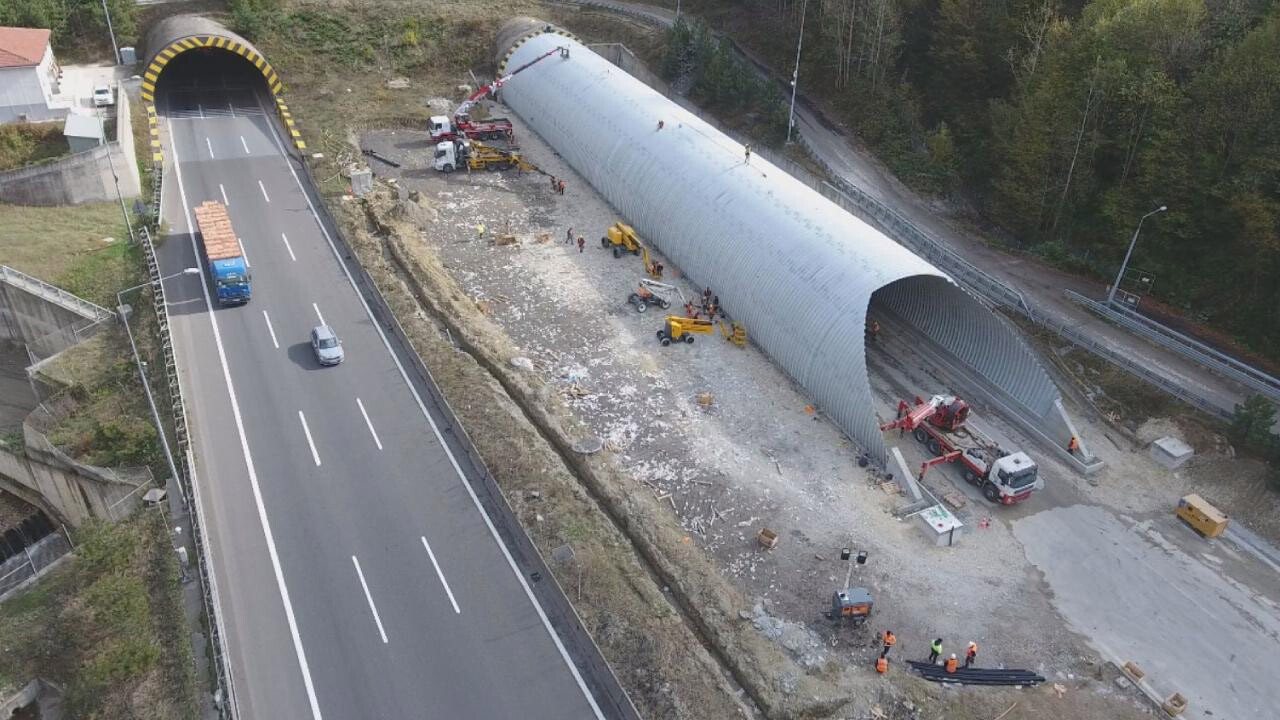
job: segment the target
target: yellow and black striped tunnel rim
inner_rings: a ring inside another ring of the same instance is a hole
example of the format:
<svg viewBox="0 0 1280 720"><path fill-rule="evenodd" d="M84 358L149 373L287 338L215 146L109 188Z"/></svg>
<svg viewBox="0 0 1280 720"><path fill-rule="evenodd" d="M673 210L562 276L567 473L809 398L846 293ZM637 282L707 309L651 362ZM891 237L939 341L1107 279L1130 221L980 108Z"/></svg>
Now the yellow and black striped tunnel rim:
<svg viewBox="0 0 1280 720"><path fill-rule="evenodd" d="M172 41L153 56L144 73L141 85L141 93L143 101L148 104L153 103L156 85L164 67L178 55L189 50L204 48L219 49L239 55L249 61L263 76L272 93L278 96L283 92L283 84L275 71L263 55L250 45L240 40L214 34L186 36Z"/></svg>

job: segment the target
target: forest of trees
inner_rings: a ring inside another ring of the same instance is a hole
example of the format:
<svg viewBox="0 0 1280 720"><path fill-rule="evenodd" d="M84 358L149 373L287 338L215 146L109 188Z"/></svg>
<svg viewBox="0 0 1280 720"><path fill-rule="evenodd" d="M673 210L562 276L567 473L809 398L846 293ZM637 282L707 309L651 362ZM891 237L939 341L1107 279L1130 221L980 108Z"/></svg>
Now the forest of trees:
<svg viewBox="0 0 1280 720"><path fill-rule="evenodd" d="M1133 264L1155 275L1154 295L1194 318L1211 322L1273 360L1280 354L1280 0L812 0L779 0L736 5L729 13L749 28L750 45L789 75L802 8L806 14L801 90L828 102L907 183L972 207L996 235L1060 264L1111 281L1139 217L1162 204L1170 210L1145 224Z"/></svg>

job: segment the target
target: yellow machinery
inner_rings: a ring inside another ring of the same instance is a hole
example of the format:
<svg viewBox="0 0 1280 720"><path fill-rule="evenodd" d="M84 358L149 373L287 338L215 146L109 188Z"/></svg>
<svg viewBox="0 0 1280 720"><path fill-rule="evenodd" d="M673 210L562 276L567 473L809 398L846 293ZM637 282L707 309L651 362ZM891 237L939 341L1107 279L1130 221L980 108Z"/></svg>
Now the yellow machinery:
<svg viewBox="0 0 1280 720"><path fill-rule="evenodd" d="M467 161L472 170L503 169L518 169L522 171L543 172L538 168L524 160L518 153L473 142L467 157Z"/></svg>
<svg viewBox="0 0 1280 720"><path fill-rule="evenodd" d="M606 236L601 238L602 248L611 249L615 258L621 257L624 252L639 256L644 248L632 227L622 222L616 222L607 229Z"/></svg>
<svg viewBox="0 0 1280 720"><path fill-rule="evenodd" d="M1175 510L1175 515L1180 518L1199 534L1207 538L1215 538L1221 535L1227 527L1229 521L1228 517L1197 494L1190 494L1180 499Z"/></svg>
<svg viewBox="0 0 1280 720"><path fill-rule="evenodd" d="M662 265L651 260L648 249L640 240L632 227L622 222L616 222L608 228L605 236L601 238L601 244L604 249L612 249L613 257L618 258L625 253L642 256L642 260L646 271L653 279L658 280L662 278Z"/></svg>
<svg viewBox="0 0 1280 720"><path fill-rule="evenodd" d="M740 324L736 322L732 322L732 331L724 322L720 322L719 325L722 336L727 340L739 347L745 347L747 340L747 335L744 327Z"/></svg>
<svg viewBox="0 0 1280 720"><path fill-rule="evenodd" d="M656 335L662 345L667 346L674 342L694 343L694 334L714 334L715 326L711 320L698 318L690 318L678 316L667 316L664 328L657 331Z"/></svg>

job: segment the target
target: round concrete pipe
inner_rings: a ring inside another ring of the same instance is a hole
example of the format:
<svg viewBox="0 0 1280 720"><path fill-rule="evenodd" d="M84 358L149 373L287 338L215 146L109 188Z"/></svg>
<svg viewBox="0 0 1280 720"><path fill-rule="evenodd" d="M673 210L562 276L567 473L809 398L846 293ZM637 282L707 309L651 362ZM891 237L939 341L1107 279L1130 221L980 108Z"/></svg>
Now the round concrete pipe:
<svg viewBox="0 0 1280 720"><path fill-rule="evenodd" d="M553 57L530 68L504 86L502 99L617 209L639 233L671 259L689 279L718 293L726 310L745 325L752 339L812 395L814 402L883 467L887 455L866 370L866 324L868 309L893 316L1038 415L1050 412L1059 395L1038 361L1011 328L937 269L805 185L618 68L561 31L523 19L499 32L512 46L498 49L499 75L559 46L569 47L568 58ZM921 388L922 394L947 388Z"/></svg>
<svg viewBox="0 0 1280 720"><path fill-rule="evenodd" d="M180 54L189 50L204 49L217 50L242 57L262 75L266 85L274 95L279 95L283 89L281 81L265 57L251 43L209 18L193 15L175 15L160 21L148 33L146 39L147 61L140 90L145 103L154 103L156 85L167 64Z"/></svg>

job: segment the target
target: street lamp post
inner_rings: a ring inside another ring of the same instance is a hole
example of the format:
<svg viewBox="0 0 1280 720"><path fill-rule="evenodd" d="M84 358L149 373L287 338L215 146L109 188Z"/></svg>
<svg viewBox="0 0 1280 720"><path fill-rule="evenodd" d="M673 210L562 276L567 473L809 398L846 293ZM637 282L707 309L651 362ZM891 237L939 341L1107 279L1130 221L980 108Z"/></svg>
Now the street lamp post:
<svg viewBox="0 0 1280 720"><path fill-rule="evenodd" d="M1119 285L1122 279L1140 232L1143 223L1148 216L1167 211L1167 206L1162 205L1158 208L1142 216L1134 233L1127 251L1115 281L1110 288L1106 301L1108 306L1113 305L1115 296Z"/></svg>
<svg viewBox="0 0 1280 720"><path fill-rule="evenodd" d="M107 4L107 0L102 0L102 6L113 48L115 63L117 65L121 64L121 60L119 51L111 20L110 13Z"/></svg>
<svg viewBox="0 0 1280 720"><path fill-rule="evenodd" d="M117 308L123 322L153 419L170 473L181 494L181 485L177 482L178 476L175 462L164 431L147 377L135 343L128 320L128 313L124 310L123 294L161 282L167 279L181 275L195 275L201 272L198 267L190 267L166 276L122 290L117 293L118 304ZM183 499L184 507L187 502Z"/></svg>
<svg viewBox="0 0 1280 720"><path fill-rule="evenodd" d="M791 82L792 90L792 94L790 104L789 117L786 140L787 144L791 142L791 136L794 125L794 108L798 84L798 75L802 44L805 15L807 10L807 0L805 0L802 6L802 13L799 36L797 43L797 49L795 65Z"/></svg>

